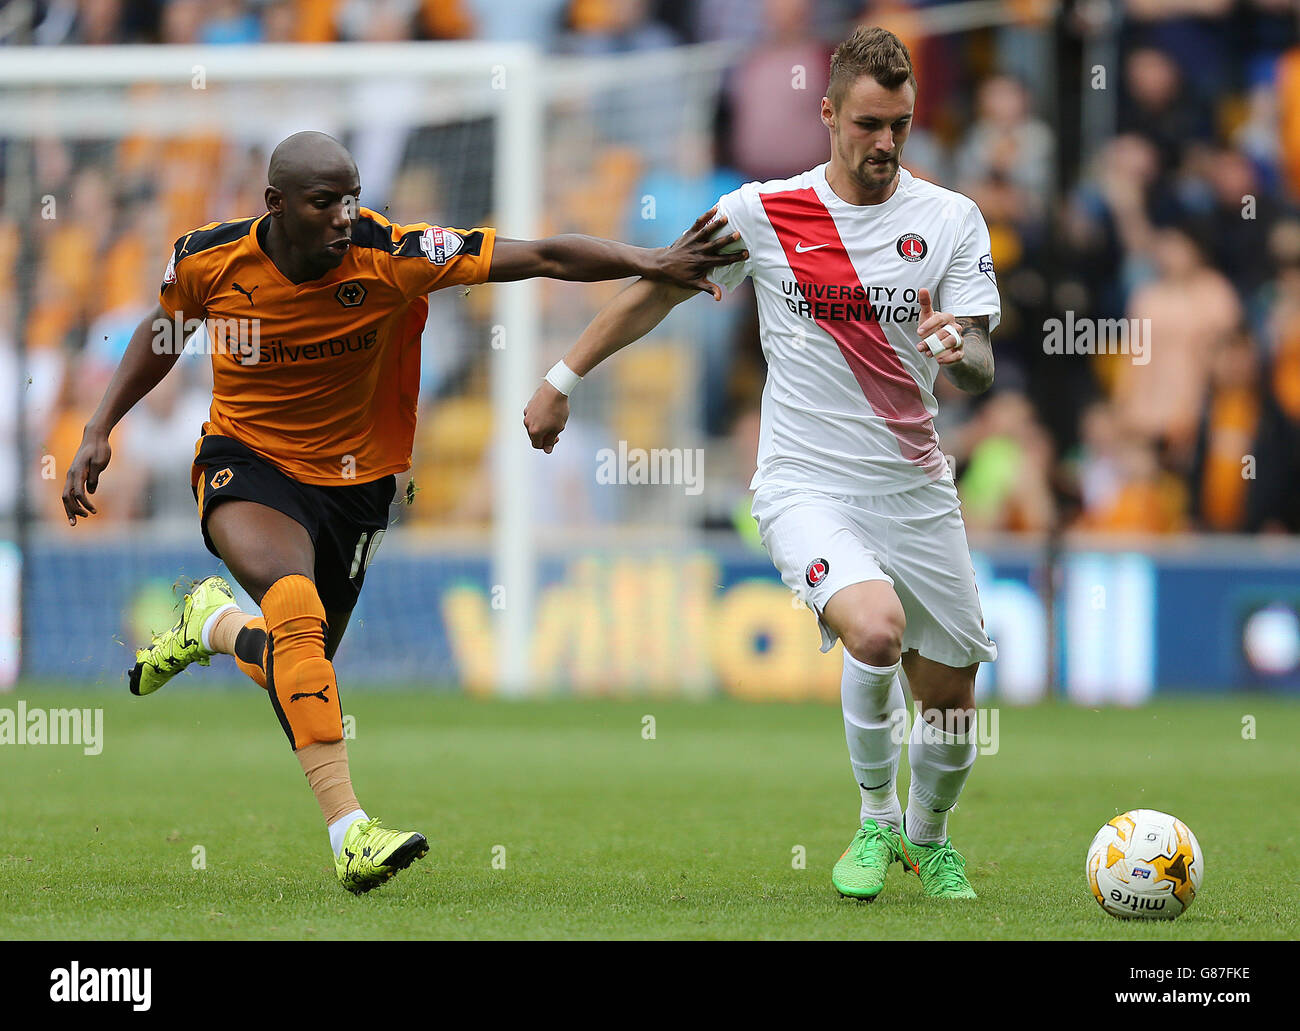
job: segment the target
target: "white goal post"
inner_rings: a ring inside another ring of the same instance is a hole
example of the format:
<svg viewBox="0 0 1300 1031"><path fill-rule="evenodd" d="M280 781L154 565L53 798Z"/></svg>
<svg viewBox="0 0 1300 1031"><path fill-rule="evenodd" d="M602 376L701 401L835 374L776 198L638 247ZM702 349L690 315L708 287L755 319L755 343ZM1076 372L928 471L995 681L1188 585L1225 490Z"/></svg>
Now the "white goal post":
<svg viewBox="0 0 1300 1031"><path fill-rule="evenodd" d="M128 134L182 132L204 123L223 129L237 124L241 136L258 138L286 127L286 119L299 118L298 128L311 128L309 105L286 111L276 106L222 107L240 94L225 89L243 84L346 84L425 81L431 86L404 114L431 122L481 115L494 118L494 222L504 236L527 239L537 236L541 186L541 94L538 53L531 45L447 43L213 46L5 47L0 62L0 138L21 143L50 135L84 138L118 138ZM527 281L496 286L493 320L496 326L491 376L494 411L508 414L513 431L495 441L492 584L503 587L504 606L496 608L500 682L505 694L526 691L534 583L529 446L522 428L522 406L531 392L535 373L539 318L535 284ZM42 191L18 181L24 173L12 165L4 169L12 216L34 219ZM351 127L376 114L321 95L325 124ZM111 90L145 84L172 88L154 98L134 98L126 105ZM12 210L21 195L23 211Z"/></svg>

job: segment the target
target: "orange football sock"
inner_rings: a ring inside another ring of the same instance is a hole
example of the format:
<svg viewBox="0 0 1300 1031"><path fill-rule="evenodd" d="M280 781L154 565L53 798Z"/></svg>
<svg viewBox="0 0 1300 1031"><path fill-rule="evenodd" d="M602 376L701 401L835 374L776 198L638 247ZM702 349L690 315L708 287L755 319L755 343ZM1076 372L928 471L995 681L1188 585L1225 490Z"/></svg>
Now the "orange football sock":
<svg viewBox="0 0 1300 1031"><path fill-rule="evenodd" d="M249 677L264 690L268 688L265 669L266 663L267 637L264 618L260 616L252 619L240 629L234 640L232 654L239 669Z"/></svg>
<svg viewBox="0 0 1300 1031"><path fill-rule="evenodd" d="M261 605L268 634L265 670L269 695L277 715L295 751L311 744L341 741L343 736L342 717L334 668L325 655L326 626L325 613L314 583L306 576L294 574L277 580L264 595Z"/></svg>

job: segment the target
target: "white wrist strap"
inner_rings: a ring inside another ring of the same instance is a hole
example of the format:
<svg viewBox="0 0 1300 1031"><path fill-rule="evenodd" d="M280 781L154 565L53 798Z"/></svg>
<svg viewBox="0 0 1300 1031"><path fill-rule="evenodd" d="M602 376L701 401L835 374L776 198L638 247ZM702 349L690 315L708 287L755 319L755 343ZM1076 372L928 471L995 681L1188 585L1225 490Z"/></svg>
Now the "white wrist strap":
<svg viewBox="0 0 1300 1031"><path fill-rule="evenodd" d="M563 395L568 396L582 380L583 377L573 372L561 358L546 374L545 380Z"/></svg>
<svg viewBox="0 0 1300 1031"><path fill-rule="evenodd" d="M954 351L961 345L962 335L959 329L951 324L945 324L937 332L930 335L923 341L927 346L932 356L936 356L950 347L944 338L945 331L954 339L951 347Z"/></svg>

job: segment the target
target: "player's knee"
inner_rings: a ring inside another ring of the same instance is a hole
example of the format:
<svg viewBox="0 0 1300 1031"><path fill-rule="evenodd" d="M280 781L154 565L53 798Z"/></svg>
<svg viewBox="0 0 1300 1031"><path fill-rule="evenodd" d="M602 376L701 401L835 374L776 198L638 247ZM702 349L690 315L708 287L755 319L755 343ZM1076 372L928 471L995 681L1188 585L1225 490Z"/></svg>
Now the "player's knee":
<svg viewBox="0 0 1300 1031"><path fill-rule="evenodd" d="M310 575L303 570L300 564L292 563L288 564L266 564L256 570L249 570L236 577L260 607L268 591L278 582L290 576L304 576L310 579Z"/></svg>
<svg viewBox="0 0 1300 1031"><path fill-rule="evenodd" d="M890 666L899 661L901 654L904 625L898 620L869 616L855 620L841 632L841 639L845 648L853 658L864 664L880 667Z"/></svg>
<svg viewBox="0 0 1300 1031"><path fill-rule="evenodd" d="M942 714L943 727L951 732L962 732L965 728L956 725L969 720L975 709L975 666L968 670L955 670L949 675L939 678L926 678L916 677L911 680L912 688L917 704L928 713Z"/></svg>

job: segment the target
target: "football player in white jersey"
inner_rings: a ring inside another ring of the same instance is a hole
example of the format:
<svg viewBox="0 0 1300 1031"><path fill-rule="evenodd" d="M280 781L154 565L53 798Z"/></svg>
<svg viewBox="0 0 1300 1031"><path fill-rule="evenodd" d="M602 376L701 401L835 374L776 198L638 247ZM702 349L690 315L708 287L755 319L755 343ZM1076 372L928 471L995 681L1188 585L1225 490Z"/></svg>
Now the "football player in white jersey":
<svg viewBox="0 0 1300 1031"><path fill-rule="evenodd" d="M979 663L996 659L996 648L985 632L957 492L932 424L937 407L932 390L940 367L961 390L979 394L992 384L994 365L989 335L1001 315L985 222L972 200L911 176L900 164L917 92L909 53L892 32L862 28L836 49L821 117L830 135L830 162L787 180L748 184L719 200L717 222L726 223L744 259L717 272L714 279L730 289L752 276L768 373L762 399L761 434L753 509L763 542L784 580L818 615L823 651L843 642L842 704L850 761L861 792L860 828L834 868L831 881L842 895L870 900L880 892L893 861L916 873L926 894L951 898L976 897L946 827L976 758L974 681ZM524 413L533 446L551 452L568 417L568 393L600 362L650 331L693 292L642 279L609 302L534 394ZM905 736L912 776L906 806L900 805L895 778ZM919 713L908 736L899 668L905 672Z"/></svg>

